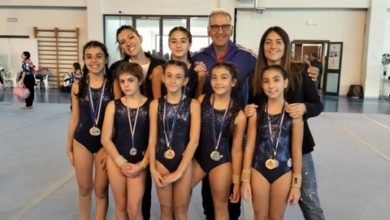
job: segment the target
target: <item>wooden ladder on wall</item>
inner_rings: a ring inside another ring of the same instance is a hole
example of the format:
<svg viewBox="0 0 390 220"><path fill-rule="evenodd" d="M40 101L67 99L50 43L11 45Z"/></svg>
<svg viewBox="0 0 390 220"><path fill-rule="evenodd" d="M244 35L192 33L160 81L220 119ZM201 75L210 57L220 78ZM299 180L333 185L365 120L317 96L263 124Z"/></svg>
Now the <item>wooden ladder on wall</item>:
<svg viewBox="0 0 390 220"><path fill-rule="evenodd" d="M34 35L38 42L39 67L46 67L50 70L51 74L49 77L49 87L54 88L60 88L65 74L71 72L73 68L72 64L75 62L79 62L79 28L71 29L61 29L57 28L51 29L40 29L34 26Z"/></svg>

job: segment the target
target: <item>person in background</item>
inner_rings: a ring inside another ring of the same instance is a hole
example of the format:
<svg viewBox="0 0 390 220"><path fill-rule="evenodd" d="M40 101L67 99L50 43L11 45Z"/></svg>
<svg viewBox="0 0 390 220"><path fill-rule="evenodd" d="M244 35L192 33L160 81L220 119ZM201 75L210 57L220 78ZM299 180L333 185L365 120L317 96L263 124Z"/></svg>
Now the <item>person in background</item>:
<svg viewBox="0 0 390 220"><path fill-rule="evenodd" d="M30 58L31 54L27 51L24 51L21 56L22 60L22 70L19 83L23 83L26 88L30 91L30 95L29 96L25 101L25 106L22 107L22 109L32 109L33 107L34 96L35 92L34 93L35 82L35 78L33 74L34 69L35 67Z"/></svg>
<svg viewBox="0 0 390 220"><path fill-rule="evenodd" d="M202 49L193 56L194 61L202 61L207 67L208 72L214 64L224 61L226 61L234 64L239 69L237 80L236 90L238 99L242 108L247 103L249 86L248 83L248 79L255 72L256 57L250 50L232 42L230 39L233 33L232 17L228 11L222 8L218 8L213 10L209 16L208 36L212 38L212 43L207 47ZM214 211L208 178L206 177L202 183L202 192L203 208L207 219L213 219L214 215ZM240 208L241 204L240 203L229 203L229 216L231 220L238 219L241 213ZM207 75L203 92L209 95L213 93L210 82L210 75Z"/></svg>
<svg viewBox="0 0 390 220"><path fill-rule="evenodd" d="M321 207L317 191L317 183L315 173L314 164L311 153L314 149L315 144L314 139L309 128L308 121L309 118L318 116L323 111L323 106L314 83L318 74L318 69L314 67L310 67L303 69L299 72L292 68L291 55L291 43L287 32L280 27L276 26L267 29L262 36L260 42L257 62L256 67L256 72L251 80L251 90L248 104L245 108L245 112L248 118L256 113L257 106L262 106L267 100L264 93L261 92L261 70L267 66L276 64L282 66L286 71L289 84L284 97L287 103L285 110L291 118L303 117L304 125L304 131L302 149L302 178L301 197L299 204L304 216L308 220L320 220L325 219L323 211Z"/></svg>
<svg viewBox="0 0 390 220"><path fill-rule="evenodd" d="M318 69L318 76L316 81L317 89L320 89L322 77L322 73L323 67L321 62L318 58L317 54L315 53L311 53L310 60L310 66L315 67Z"/></svg>

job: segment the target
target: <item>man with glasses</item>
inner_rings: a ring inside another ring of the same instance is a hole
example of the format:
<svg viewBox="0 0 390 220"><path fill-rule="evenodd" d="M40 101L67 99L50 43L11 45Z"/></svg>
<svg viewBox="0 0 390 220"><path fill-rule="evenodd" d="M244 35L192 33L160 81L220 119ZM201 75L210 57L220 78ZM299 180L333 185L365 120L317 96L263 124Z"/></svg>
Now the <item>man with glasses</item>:
<svg viewBox="0 0 390 220"><path fill-rule="evenodd" d="M225 61L230 62L236 65L239 70L237 89L238 94L237 98L241 103L242 107L247 105L249 88L248 79L255 72L256 57L250 50L234 43L230 39L233 32L232 18L229 12L224 9L216 9L211 12L209 17L208 36L212 39L212 43L207 47L202 49L193 56L194 61L201 61L205 63L209 72L211 68L215 63ZM203 206L206 219L214 219L214 212L213 205L208 177L206 177L202 183L202 190ZM240 203L229 203L229 216L231 220L235 220L239 218L240 214ZM209 74L206 78L204 89L204 93L209 94L213 94L210 82Z"/></svg>

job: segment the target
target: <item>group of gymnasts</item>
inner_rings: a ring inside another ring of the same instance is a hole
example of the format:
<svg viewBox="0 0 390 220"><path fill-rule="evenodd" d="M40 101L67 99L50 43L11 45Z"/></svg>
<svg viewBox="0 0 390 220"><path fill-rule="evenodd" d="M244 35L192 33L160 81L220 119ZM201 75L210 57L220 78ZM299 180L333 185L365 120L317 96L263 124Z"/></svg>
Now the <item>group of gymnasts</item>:
<svg viewBox="0 0 390 220"><path fill-rule="evenodd" d="M71 93L72 109L68 130L67 155L76 172L79 196L80 219L91 219L92 194L94 190L96 202L95 219L106 219L108 204L108 184L114 194L116 219L150 219L151 183L155 184L160 207L160 219L188 219L187 214L193 188L207 176L209 181L214 215L210 219L229 219L229 203L238 203L241 198L252 201L256 219L270 218L282 219L287 205L297 204L301 195L303 142L306 123L302 116L311 108L293 104L284 96L290 91L304 93L311 89L302 89L304 84L314 84L307 75L292 74L286 63L290 66L288 55L289 42L283 39L284 30L278 27L271 27L262 37L255 70L248 81L240 81L240 70L235 63L220 59L210 66L200 60L195 61L190 52L192 40L191 34L185 27L174 27L169 34L170 61L164 61L142 51L142 36L132 26L124 25L117 30L116 37L123 59L108 67L109 57L105 44L97 41L90 41L83 46L83 76L72 85ZM217 10L210 18L209 30L215 27L212 18L226 17L225 11ZM232 27L217 23L216 31L222 33ZM240 97L252 97L253 104L249 104ZM243 90L243 83L247 83L251 90ZM207 86L211 91L204 92Z"/></svg>

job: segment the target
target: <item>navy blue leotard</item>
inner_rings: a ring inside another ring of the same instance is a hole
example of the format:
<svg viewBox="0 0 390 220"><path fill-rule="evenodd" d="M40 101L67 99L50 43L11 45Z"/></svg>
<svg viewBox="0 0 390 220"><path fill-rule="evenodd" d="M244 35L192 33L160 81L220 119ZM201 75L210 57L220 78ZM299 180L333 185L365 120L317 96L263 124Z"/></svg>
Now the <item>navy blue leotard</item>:
<svg viewBox="0 0 390 220"><path fill-rule="evenodd" d="M271 170L265 167L265 161L270 158L273 153L273 146L269 132L267 113L263 110L257 110L257 120L256 143L256 147L252 167L262 174L268 181L270 183L274 182L277 179L284 174L290 171L292 164L290 151L291 151L292 124L292 120L290 116L286 113L282 124L282 130L279 139L279 146L277 150L276 158L280 165L276 168ZM276 142L276 137L279 132L279 127L282 114L278 114L276 115L270 115L271 124L274 143Z"/></svg>
<svg viewBox="0 0 390 220"><path fill-rule="evenodd" d="M172 149L175 153L175 157L172 159L165 159L164 154L167 149L167 145L164 133L163 119L165 98L161 97L158 101L158 137L156 149L156 160L166 167L170 172L174 172L178 167L182 159L182 155L189 141L190 125L190 108L192 100L190 97L186 97L183 99L179 109L178 108L176 123L171 144ZM179 106L179 104L174 104L166 103L166 115L167 127L171 128L174 120L176 110Z"/></svg>
<svg viewBox="0 0 390 220"><path fill-rule="evenodd" d="M214 151L215 147L212 128L212 111L214 111L214 121L215 129L214 134L216 135L215 140L217 140L221 126L225 110L217 110L212 107L210 100L211 95L205 95L202 101L201 106L201 127L200 142L195 154L195 158L198 162L203 170L208 173L214 168L224 163L231 162L231 152L232 138L229 131L232 118L232 112L228 110L223 126L222 125L223 129L219 146L218 151L222 157L219 161L215 161L210 158L211 151Z"/></svg>
<svg viewBox="0 0 390 220"><path fill-rule="evenodd" d="M114 125L115 129L113 138L113 142L115 145L120 155L121 155L131 163L137 163L142 160L148 144L149 130L149 108L150 100L148 99L145 103L140 106L136 125L134 135L134 146L138 152L134 156L130 155L130 150L132 146L132 141L129 124L128 117L127 107L122 103L121 99L117 99L119 100L115 100L115 110ZM134 127L137 108L129 108L130 112L130 118Z"/></svg>
<svg viewBox="0 0 390 220"><path fill-rule="evenodd" d="M80 91L82 95L79 99L79 122L76 129L74 139L76 140L88 149L91 153L95 153L99 151L102 147L101 140L101 135L95 136L90 135L89 130L93 125L93 121L91 111L90 97L88 93L88 85L81 91ZM105 87L103 93L103 97L101 105L100 115L97 126L101 131L106 107L109 101L113 99L112 86L111 84L106 82ZM101 90L102 88L95 89L91 88L93 102L95 111L97 111L98 107L98 103L100 99Z"/></svg>

